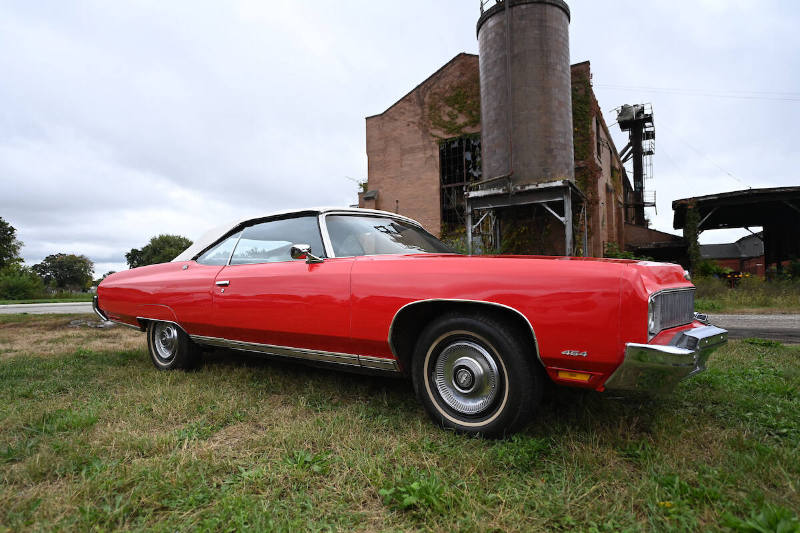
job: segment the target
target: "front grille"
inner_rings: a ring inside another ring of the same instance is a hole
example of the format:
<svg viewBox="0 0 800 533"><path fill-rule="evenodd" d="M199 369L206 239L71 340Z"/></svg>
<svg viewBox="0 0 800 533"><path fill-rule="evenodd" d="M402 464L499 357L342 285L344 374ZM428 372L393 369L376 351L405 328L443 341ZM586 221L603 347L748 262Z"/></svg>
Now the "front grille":
<svg viewBox="0 0 800 533"><path fill-rule="evenodd" d="M693 319L694 307L694 288L663 291L652 296L652 310L653 314L650 331L651 334L655 334L662 330L691 323Z"/></svg>

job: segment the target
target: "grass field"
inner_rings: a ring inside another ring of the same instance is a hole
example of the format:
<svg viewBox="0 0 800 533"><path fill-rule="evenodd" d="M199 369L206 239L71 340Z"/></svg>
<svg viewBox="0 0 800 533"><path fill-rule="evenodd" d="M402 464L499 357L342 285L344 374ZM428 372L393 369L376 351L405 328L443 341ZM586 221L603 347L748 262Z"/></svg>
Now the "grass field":
<svg viewBox="0 0 800 533"><path fill-rule="evenodd" d="M559 390L541 407L537 421L522 434L502 442L468 438L438 429L427 420L407 381L347 374L242 355L211 354L198 372L156 372L146 355L144 335L126 328L69 327L70 316L0 315L0 530L100 529L161 530L405 530L696 531L700 530L799 531L800 496L800 349L763 342L733 342L711 358L709 372L683 383L666 399L618 398L600 394Z"/></svg>
<svg viewBox="0 0 800 533"><path fill-rule="evenodd" d="M713 313L800 313L800 281L779 280L767 282L761 278L752 277L742 279L735 288L731 288L726 280L710 278L697 278L692 281L697 287L695 303L695 308L699 311Z"/></svg>

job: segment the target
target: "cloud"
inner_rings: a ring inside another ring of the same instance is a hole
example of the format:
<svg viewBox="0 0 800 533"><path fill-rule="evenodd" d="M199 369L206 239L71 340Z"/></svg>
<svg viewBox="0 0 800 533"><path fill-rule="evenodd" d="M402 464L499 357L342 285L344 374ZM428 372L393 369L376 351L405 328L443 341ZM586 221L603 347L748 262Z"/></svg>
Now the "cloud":
<svg viewBox="0 0 800 533"><path fill-rule="evenodd" d="M673 232L671 202L675 199L749 188L799 185L791 160L800 122L800 102L780 99L782 91L800 95L800 59L794 51L800 48L800 34L795 30L800 19L799 7L778 2L726 2L707 0L697 3L653 2L646 5L632 2L569 2L574 14L571 29L572 60L591 59L596 93L609 125L615 121L612 109L624 103L652 102L656 129L656 154L654 158L654 180L645 186L657 191L658 213L647 209L656 229ZM744 229L701 233L701 243L728 242L747 233ZM627 137L615 127L611 127L618 149L626 145Z"/></svg>
<svg viewBox="0 0 800 533"><path fill-rule="evenodd" d="M459 52L478 52L475 31L479 2L279 2L243 0L219 3L173 2L101 3L25 2L0 6L0 100L0 214L17 228L30 264L53 252L84 253L96 261L98 274L124 265L124 253L160 233L178 233L194 239L210 226L249 214L310 205L348 205L356 200L356 186L345 177L366 178L364 117L382 111ZM689 7L669 2L641 3L572 1L572 61L591 59L597 95L604 111L630 102L653 101L658 135L654 187L658 192L658 215L652 214L657 229L671 229L671 199L744 187L728 171L752 187L796 184L794 146L800 120L798 103L735 99L602 87L606 85L721 91L790 91L798 85L797 9L786 4L706 1ZM624 135L615 133L618 146L624 146Z"/></svg>

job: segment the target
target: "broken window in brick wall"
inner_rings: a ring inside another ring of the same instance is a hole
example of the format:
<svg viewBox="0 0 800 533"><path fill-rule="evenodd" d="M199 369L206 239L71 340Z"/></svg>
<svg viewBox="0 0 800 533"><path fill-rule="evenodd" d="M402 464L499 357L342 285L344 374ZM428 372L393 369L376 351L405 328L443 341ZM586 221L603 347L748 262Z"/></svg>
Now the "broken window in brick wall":
<svg viewBox="0 0 800 533"><path fill-rule="evenodd" d="M442 231L446 233L455 229L463 228L465 224L465 211L464 188L467 184L481 179L481 148L479 135L468 135L441 141L439 146L440 168L441 202L441 213Z"/></svg>

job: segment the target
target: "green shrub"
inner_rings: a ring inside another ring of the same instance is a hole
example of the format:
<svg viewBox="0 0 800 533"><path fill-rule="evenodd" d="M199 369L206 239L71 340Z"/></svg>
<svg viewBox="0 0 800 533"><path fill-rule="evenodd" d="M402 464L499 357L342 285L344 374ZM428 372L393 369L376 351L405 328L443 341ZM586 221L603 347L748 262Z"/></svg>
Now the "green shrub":
<svg viewBox="0 0 800 533"><path fill-rule="evenodd" d="M44 292L44 285L41 278L25 267L10 266L0 270L0 299L7 300L15 300L36 298L42 296Z"/></svg>
<svg viewBox="0 0 800 533"><path fill-rule="evenodd" d="M465 228L457 227L459 228L451 228L448 230L443 224L442 231L440 240L452 249L454 252L465 255L467 254L467 241Z"/></svg>
<svg viewBox="0 0 800 533"><path fill-rule="evenodd" d="M648 261L653 261L653 258L646 256L638 256L631 252L620 249L617 243L613 242L609 242L605 244L603 257L607 258L626 259Z"/></svg>
<svg viewBox="0 0 800 533"><path fill-rule="evenodd" d="M696 299L717 300L727 294L730 290L729 284L726 280L713 277L692 276L692 282L696 287Z"/></svg>
<svg viewBox="0 0 800 533"><path fill-rule="evenodd" d="M786 268L786 275L791 279L796 281L800 281L800 259L793 259Z"/></svg>
<svg viewBox="0 0 800 533"><path fill-rule="evenodd" d="M713 261L709 260L703 260L697 264L694 270L693 275L697 277L702 277L723 276L731 273L733 271L729 268L720 266Z"/></svg>

